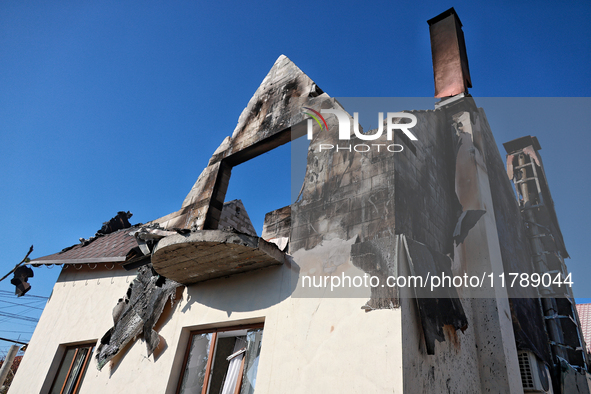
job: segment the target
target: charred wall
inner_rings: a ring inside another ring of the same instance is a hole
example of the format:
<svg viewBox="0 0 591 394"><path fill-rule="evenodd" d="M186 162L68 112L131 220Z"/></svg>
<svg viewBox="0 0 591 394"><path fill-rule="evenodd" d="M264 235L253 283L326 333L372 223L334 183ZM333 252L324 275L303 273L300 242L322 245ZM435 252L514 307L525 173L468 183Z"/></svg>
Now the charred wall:
<svg viewBox="0 0 591 394"><path fill-rule="evenodd" d="M425 244L443 254L453 254L453 231L461 210L454 190L455 164L452 136L445 111L440 110L435 111L414 111L420 120L413 129L419 141L405 143L400 136L396 136L402 145L414 144L415 150L406 149L395 156L395 177L396 233L403 233L414 240Z"/></svg>
<svg viewBox="0 0 591 394"><path fill-rule="evenodd" d="M294 205L292 212L294 218L290 250L294 251L301 248L312 249L324 239L359 237L359 242L390 236L395 233L402 233L445 254L453 252L452 236L459 209L453 186L453 158L450 139L445 132L445 114L441 111L411 111L419 120L413 130L420 140L412 142L396 134L394 142L405 148L398 153L374 149L365 153L349 151L350 147L366 142L353 138L348 141L338 141L335 135L325 134L314 140L311 144L301 202ZM338 145L340 149L318 152L322 144ZM385 144L390 143L383 138L375 142Z"/></svg>
<svg viewBox="0 0 591 394"><path fill-rule="evenodd" d="M505 272L513 272L532 273L531 254L527 237L525 231L525 225L516 200L511 182L507 176L506 171L491 130L489 126L483 109L479 107L478 114L481 119L481 134L483 138L483 145L490 184L497 228L503 263ZM538 296L533 288L517 286L507 288L511 309L513 325L518 349L532 351L548 364L552 365L550 351L548 345L549 341Z"/></svg>

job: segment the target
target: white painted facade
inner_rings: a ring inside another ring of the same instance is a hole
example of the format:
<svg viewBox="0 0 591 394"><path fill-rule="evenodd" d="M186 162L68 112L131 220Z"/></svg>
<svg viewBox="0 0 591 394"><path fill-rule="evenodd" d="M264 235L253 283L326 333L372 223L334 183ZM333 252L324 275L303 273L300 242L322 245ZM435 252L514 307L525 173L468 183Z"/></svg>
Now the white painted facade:
<svg viewBox="0 0 591 394"><path fill-rule="evenodd" d="M185 288L180 299L174 305L172 315L165 309L157 328L166 345L165 349L155 357L147 357L144 343L139 339L114 360L114 368L109 364L100 371L96 370L96 362L92 359L79 393L175 393L185 352L191 330L259 322L264 322L264 332L256 388L256 393L371 392L402 392L402 357L401 309L366 312L360 309L361 299L320 299L290 298L288 293L291 270L287 265L223 279L214 280ZM69 267L60 274L9 393L44 393L49 390L66 346L97 341L112 325L111 310L136 275L118 269L109 270L99 267L91 271L86 267L79 270Z"/></svg>

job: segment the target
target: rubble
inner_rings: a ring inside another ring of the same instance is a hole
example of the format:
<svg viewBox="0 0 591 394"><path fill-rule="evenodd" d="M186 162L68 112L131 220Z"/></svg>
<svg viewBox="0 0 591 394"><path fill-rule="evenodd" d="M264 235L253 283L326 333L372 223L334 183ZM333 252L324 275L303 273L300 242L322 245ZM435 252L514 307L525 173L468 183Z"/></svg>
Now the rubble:
<svg viewBox="0 0 591 394"><path fill-rule="evenodd" d="M96 232L94 236L89 238L90 239L80 238L79 240L82 246L87 246L98 238L112 233L120 230L132 227L128 220L134 215L130 212L119 211L116 216L112 218L108 221L103 223L102 227ZM63 249L62 252L66 252L75 246L74 244L73 246Z"/></svg>

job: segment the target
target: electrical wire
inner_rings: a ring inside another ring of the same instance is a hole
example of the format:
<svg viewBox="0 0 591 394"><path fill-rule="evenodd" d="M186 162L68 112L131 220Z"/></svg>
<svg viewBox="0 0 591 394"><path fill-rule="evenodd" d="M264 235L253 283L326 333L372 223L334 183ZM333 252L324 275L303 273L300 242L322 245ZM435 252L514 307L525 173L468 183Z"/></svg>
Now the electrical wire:
<svg viewBox="0 0 591 394"><path fill-rule="evenodd" d="M45 299L49 299L49 297L34 295L30 294L26 294L26 297L39 298ZM10 295L14 297L15 296L13 292L4 290L0 290L0 295L5 294Z"/></svg>
<svg viewBox="0 0 591 394"><path fill-rule="evenodd" d="M40 310L44 310L44 308L34 307L36 306L30 306L27 304L20 304L8 301L2 300L0 300L0 302L11 304L11 306L5 307L5 308L18 306ZM0 309L4 309L2 308L0 308Z"/></svg>
<svg viewBox="0 0 591 394"><path fill-rule="evenodd" d="M31 334L34 332L32 331L21 331L5 330L0 330L0 332L19 333L17 334Z"/></svg>
<svg viewBox="0 0 591 394"><path fill-rule="evenodd" d="M5 317L16 319L33 322L37 323L39 320L35 318L13 314L5 312L0 312L0 316Z"/></svg>

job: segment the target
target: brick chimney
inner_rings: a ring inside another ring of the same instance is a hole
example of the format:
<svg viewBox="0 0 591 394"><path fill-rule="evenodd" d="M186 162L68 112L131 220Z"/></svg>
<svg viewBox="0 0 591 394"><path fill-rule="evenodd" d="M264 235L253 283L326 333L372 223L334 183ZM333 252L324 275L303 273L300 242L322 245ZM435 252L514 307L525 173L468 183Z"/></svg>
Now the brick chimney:
<svg viewBox="0 0 591 394"><path fill-rule="evenodd" d="M446 11L427 21L429 25L432 55L435 85L435 98L441 98L453 96L463 93L467 93L468 89L472 87L464 38L461 22L453 7Z"/></svg>

